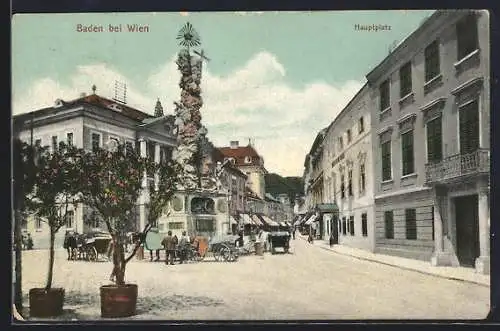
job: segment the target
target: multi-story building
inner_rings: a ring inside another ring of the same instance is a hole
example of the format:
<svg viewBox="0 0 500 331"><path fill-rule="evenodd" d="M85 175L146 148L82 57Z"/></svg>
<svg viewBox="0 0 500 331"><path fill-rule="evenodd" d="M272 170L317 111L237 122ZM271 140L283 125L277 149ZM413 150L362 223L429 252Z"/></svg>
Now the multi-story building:
<svg viewBox="0 0 500 331"><path fill-rule="evenodd" d="M481 273L489 273L489 102L490 98L489 85L489 17L487 11L451 10L438 10L399 45L376 67L366 76L372 91L372 134L373 146L376 222L375 251L431 261L435 265L458 265L474 267Z"/></svg>
<svg viewBox="0 0 500 331"><path fill-rule="evenodd" d="M305 161L304 187L304 191L306 195L306 204L311 211L318 204L323 203L323 147L324 149L323 143L327 128L325 128L318 133L311 147L310 151L307 155Z"/></svg>
<svg viewBox="0 0 500 331"><path fill-rule="evenodd" d="M323 162L321 166L324 179L323 194L325 203L335 203L339 210L338 217L332 225L332 231L338 233L338 244L374 251L374 206L372 164L372 148L370 103L371 103L369 86L365 84L335 119L328 128L323 139Z"/></svg>
<svg viewBox="0 0 500 331"><path fill-rule="evenodd" d="M174 125L174 116L155 117L117 101L107 99L94 93L71 101L65 101L58 99L53 106L15 116L13 120L22 122L22 129L19 135L21 140L55 149L61 141L89 151L102 147L109 141L114 139L126 145L127 148L138 150L142 156L150 156L157 161L171 158L172 152L176 145L176 140L173 133ZM65 228L74 230L81 233L93 228L104 228L104 223L86 206L79 203L71 208L67 223ZM27 230L31 232L34 240L35 248L48 247L48 226L38 217L28 219L26 226ZM138 207L135 230L143 229L147 221L147 198L146 185L147 181L154 181L154 176L146 173L143 184L144 190L138 202ZM56 240L60 245L65 231L59 231ZM162 104L157 104L158 109Z"/></svg>
<svg viewBox="0 0 500 331"><path fill-rule="evenodd" d="M224 159L228 159L232 161L235 167L247 175L247 180L246 185L262 199L265 197L265 175L268 173L264 166L264 160L257 152L251 144L244 146L239 146L239 141L231 141L229 147L222 147L218 149L224 157Z"/></svg>
<svg viewBox="0 0 500 331"><path fill-rule="evenodd" d="M224 155L220 152L218 148L214 148L212 152L214 160L222 167L220 178L223 191L228 192L229 215L234 218L230 221L235 225L233 219L237 219L239 214L244 213L246 206L246 197L245 190L247 178L247 175L241 171L231 162L224 163Z"/></svg>

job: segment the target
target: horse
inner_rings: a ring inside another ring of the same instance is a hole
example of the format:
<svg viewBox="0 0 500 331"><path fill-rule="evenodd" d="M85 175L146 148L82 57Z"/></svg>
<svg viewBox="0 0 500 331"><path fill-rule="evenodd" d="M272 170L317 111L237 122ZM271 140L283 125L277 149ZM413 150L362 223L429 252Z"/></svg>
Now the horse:
<svg viewBox="0 0 500 331"><path fill-rule="evenodd" d="M67 260L76 259L76 251L78 247L78 244L81 240L81 235L76 232L72 231L66 231L63 246L67 251L68 256Z"/></svg>

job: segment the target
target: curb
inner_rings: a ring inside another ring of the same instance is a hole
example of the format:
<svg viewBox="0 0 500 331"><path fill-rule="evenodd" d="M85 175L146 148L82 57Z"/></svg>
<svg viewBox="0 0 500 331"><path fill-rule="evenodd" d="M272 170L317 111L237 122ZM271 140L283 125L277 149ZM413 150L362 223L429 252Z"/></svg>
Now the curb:
<svg viewBox="0 0 500 331"><path fill-rule="evenodd" d="M422 274L433 276L439 278L469 283L489 288L491 286L477 281L464 279L450 276L441 275L421 270L402 266L401 265L389 263L374 259L363 257L358 256L346 253L339 252L329 248L320 246L314 244L311 246L317 247L326 251L332 252L337 254L351 257L356 259L380 264L397 268L404 270L416 272ZM298 237L303 240L307 241L304 237Z"/></svg>

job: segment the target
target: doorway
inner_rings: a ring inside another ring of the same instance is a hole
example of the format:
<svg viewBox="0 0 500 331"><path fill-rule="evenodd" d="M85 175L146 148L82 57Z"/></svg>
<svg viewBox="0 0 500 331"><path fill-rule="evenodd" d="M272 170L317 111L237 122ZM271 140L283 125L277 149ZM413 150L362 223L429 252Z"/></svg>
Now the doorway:
<svg viewBox="0 0 500 331"><path fill-rule="evenodd" d="M339 231L338 222L338 218L334 216L331 221L331 230L332 240L332 244L338 244L339 240Z"/></svg>
<svg viewBox="0 0 500 331"><path fill-rule="evenodd" d="M454 199L455 206L455 210L457 257L461 266L468 267L475 267L475 261L480 253L479 247L478 208L478 196L475 195L459 197Z"/></svg>

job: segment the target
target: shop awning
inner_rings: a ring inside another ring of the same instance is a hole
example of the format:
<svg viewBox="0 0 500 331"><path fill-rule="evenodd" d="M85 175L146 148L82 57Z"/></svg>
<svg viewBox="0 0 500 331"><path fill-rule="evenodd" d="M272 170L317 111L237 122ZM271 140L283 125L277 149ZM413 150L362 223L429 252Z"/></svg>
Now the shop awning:
<svg viewBox="0 0 500 331"><path fill-rule="evenodd" d="M321 204L317 204L316 206L316 210L322 213L331 213L338 212L339 210L338 206L334 203L325 203Z"/></svg>
<svg viewBox="0 0 500 331"><path fill-rule="evenodd" d="M230 224L238 224L238 223L233 216L230 216Z"/></svg>
<svg viewBox="0 0 500 331"><path fill-rule="evenodd" d="M253 223L249 215L247 214L241 214L241 218L243 222L243 224L247 225L249 224L253 224Z"/></svg>
<svg viewBox="0 0 500 331"><path fill-rule="evenodd" d="M316 221L317 216L314 213L305 223L305 225L310 225L312 222Z"/></svg>
<svg viewBox="0 0 500 331"><path fill-rule="evenodd" d="M257 215L252 215L252 217L253 223L259 226L264 225Z"/></svg>
<svg viewBox="0 0 500 331"><path fill-rule="evenodd" d="M288 227L288 225L284 222L280 222L279 225L283 227Z"/></svg>
<svg viewBox="0 0 500 331"><path fill-rule="evenodd" d="M262 215L262 218L271 226L279 226L279 223L276 222L269 218L268 216Z"/></svg>
<svg viewBox="0 0 500 331"><path fill-rule="evenodd" d="M306 214L301 218L300 223L301 224L305 223L311 216L312 215L314 214L310 212Z"/></svg>

